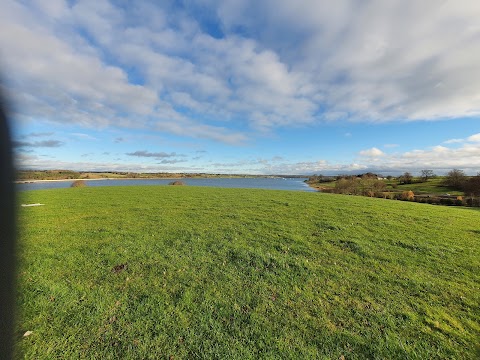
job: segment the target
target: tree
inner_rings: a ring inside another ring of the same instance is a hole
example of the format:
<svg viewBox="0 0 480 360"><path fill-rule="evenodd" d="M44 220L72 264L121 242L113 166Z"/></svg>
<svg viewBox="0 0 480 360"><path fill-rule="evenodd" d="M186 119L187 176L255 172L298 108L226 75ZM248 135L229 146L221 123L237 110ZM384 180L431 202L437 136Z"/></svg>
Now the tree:
<svg viewBox="0 0 480 360"><path fill-rule="evenodd" d="M461 190L467 179L466 175L465 175L464 171L458 169L454 169L450 171L449 171L444 181L445 185L453 188L459 190Z"/></svg>
<svg viewBox="0 0 480 360"><path fill-rule="evenodd" d="M173 181L168 184L171 185L182 186L186 184L182 181L178 180L174 181Z"/></svg>
<svg viewBox="0 0 480 360"><path fill-rule="evenodd" d="M83 180L75 180L71 185L71 187L85 187L87 185L85 181Z"/></svg>
<svg viewBox="0 0 480 360"><path fill-rule="evenodd" d="M399 177L399 182L403 184L411 184L413 181L413 177L411 173L407 172L404 173L404 174Z"/></svg>
<svg viewBox="0 0 480 360"><path fill-rule="evenodd" d="M362 195L371 197L376 196L385 190L386 186L385 182L380 180L378 180L376 176L374 177L367 173L362 176L358 185L360 187L360 191Z"/></svg>
<svg viewBox="0 0 480 360"><path fill-rule="evenodd" d="M476 175L478 176L474 176L465 181L463 186L465 194L465 195L470 197L470 201L473 206L474 202L474 198L480 198L480 173ZM478 201L476 202L480 205Z"/></svg>
<svg viewBox="0 0 480 360"><path fill-rule="evenodd" d="M335 185L335 189L334 191L335 193L344 194L350 194L355 195L359 194L359 186L358 186L360 181L358 178L354 177L349 177L345 178L342 178L336 181Z"/></svg>
<svg viewBox="0 0 480 360"><path fill-rule="evenodd" d="M413 191L409 190L411 191L403 191L401 195L401 199L404 200L413 201L414 199L414 195Z"/></svg>
<svg viewBox="0 0 480 360"><path fill-rule="evenodd" d="M434 170L421 170L421 176L422 180L426 182L429 178L432 178L436 176L433 171Z"/></svg>

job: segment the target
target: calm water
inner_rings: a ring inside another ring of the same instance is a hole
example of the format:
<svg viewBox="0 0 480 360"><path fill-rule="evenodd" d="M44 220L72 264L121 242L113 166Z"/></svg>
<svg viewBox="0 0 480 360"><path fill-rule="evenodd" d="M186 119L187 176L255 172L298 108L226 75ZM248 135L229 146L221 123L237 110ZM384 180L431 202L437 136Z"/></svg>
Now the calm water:
<svg viewBox="0 0 480 360"><path fill-rule="evenodd" d="M206 186L228 188L253 188L264 189L285 190L308 191L316 191L304 183L305 178L196 178L190 179L179 179L188 185L195 186ZM118 179L114 180L86 180L87 186L93 187L104 186L156 185L166 185L176 179ZM65 181L37 182L33 183L17 184L17 190L23 190L51 189L60 188L67 188L71 186L73 180Z"/></svg>

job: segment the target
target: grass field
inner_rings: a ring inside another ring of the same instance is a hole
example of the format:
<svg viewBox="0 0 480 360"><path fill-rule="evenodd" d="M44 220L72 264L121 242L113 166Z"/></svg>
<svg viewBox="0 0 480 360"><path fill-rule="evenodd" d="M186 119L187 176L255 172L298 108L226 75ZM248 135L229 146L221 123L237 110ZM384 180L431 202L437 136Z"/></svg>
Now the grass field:
<svg viewBox="0 0 480 360"><path fill-rule="evenodd" d="M424 182L398 185L397 190L412 191L416 194L434 194L443 195L447 193L453 195L462 195L463 192L451 188L444 185L445 177L437 177ZM388 184L393 182L387 181L387 185ZM392 187L388 187L389 189Z"/></svg>
<svg viewBox="0 0 480 360"><path fill-rule="evenodd" d="M20 203L41 203L45 206L18 208L22 234L19 246L18 300L19 314L16 343L16 358L37 359L253 359L264 358L279 359L473 359L479 357L480 321L480 210L448 207L361 197L301 192L161 186L140 187L77 188L25 192L20 195Z"/></svg>
<svg viewBox="0 0 480 360"><path fill-rule="evenodd" d="M447 194L454 195L463 195L463 192L444 185L445 177L436 177L423 182L415 182L411 184L403 184L397 185L399 181L395 180L383 180L387 186L385 190L390 191L400 192L405 191L412 191L416 194L422 194L443 195ZM332 182L318 183L319 188L331 189L335 188L336 181L330 181ZM396 185L395 189L392 185ZM416 181L420 180L417 177Z"/></svg>

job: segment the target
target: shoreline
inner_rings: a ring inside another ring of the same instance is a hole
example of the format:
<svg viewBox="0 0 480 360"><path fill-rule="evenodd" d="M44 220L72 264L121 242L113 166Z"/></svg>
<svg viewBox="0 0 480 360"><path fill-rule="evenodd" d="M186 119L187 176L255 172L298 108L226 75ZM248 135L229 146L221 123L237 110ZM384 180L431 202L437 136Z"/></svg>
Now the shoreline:
<svg viewBox="0 0 480 360"><path fill-rule="evenodd" d="M16 184L41 183L42 182L67 182L72 181L70 182L82 180L81 181L104 180L166 180L170 179L174 180L183 179L185 178L177 177L161 177L157 178L90 178L86 179L86 178L64 179L52 179L30 180L17 180L13 182Z"/></svg>
<svg viewBox="0 0 480 360"><path fill-rule="evenodd" d="M124 186L175 185L171 183L178 181L184 181L186 185L225 188L252 188L276 190L293 190L315 192L316 190L303 182L296 179L291 179L287 181L283 178L259 177L244 178L220 177L209 177L175 178L168 177L168 178L145 179L141 178L120 179L116 178L106 178L100 179L105 181L92 181L82 183L85 186L94 188L108 186L106 187ZM16 188L20 191L30 191L76 187L75 182L83 179L51 179L53 180L17 181Z"/></svg>
<svg viewBox="0 0 480 360"><path fill-rule="evenodd" d="M46 179L24 180L15 180L14 183L17 184L40 183L43 182L63 182L83 180L85 181L100 180L172 180L195 179L209 179L220 178L224 179L245 178L283 178L280 176L271 176L267 175L255 176L230 176L226 175L224 176L188 176L166 177L115 177L87 178L60 179Z"/></svg>

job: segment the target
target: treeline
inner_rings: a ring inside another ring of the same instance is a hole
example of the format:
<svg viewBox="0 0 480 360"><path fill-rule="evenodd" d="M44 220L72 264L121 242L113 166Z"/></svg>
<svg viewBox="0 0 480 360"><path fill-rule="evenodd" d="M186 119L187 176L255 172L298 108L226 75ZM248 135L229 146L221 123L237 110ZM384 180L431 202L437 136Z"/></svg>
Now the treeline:
<svg viewBox="0 0 480 360"><path fill-rule="evenodd" d="M463 191L466 197L466 201L470 203L469 205L476 206L480 206L480 172L475 176L468 177L462 170L454 169L447 174L444 180L445 185L457 190Z"/></svg>
<svg viewBox="0 0 480 360"><path fill-rule="evenodd" d="M69 170L18 170L16 174L16 178L18 181L43 180L58 180L81 179L90 179L115 178L163 178L180 177L180 174L164 173L145 173L123 172L80 172Z"/></svg>
<svg viewBox="0 0 480 360"><path fill-rule="evenodd" d="M374 173L369 172L365 173L356 175L346 175L342 174L333 176L326 176L321 174L319 175L315 174L309 177L306 181L308 183L313 183L311 184L320 183L327 183L340 180L343 179L352 179L356 178L359 179L363 178L376 179L382 179L384 178L380 175ZM385 178L388 179L392 179L392 175Z"/></svg>
<svg viewBox="0 0 480 360"><path fill-rule="evenodd" d="M30 170L18 170L16 174L16 180L48 180L71 179L77 179L81 177L81 173L69 170L44 170L40 171Z"/></svg>
<svg viewBox="0 0 480 360"><path fill-rule="evenodd" d="M353 176L343 177L336 180L334 191L335 193L344 194L359 195L373 197L383 197L387 186L385 182L378 179L377 175L373 174L364 174L361 176Z"/></svg>
<svg viewBox="0 0 480 360"><path fill-rule="evenodd" d="M383 195L383 193L386 189L387 185L381 176L370 172L357 175L342 175L332 176L316 175L310 176L306 182L312 185L324 183L330 183L335 182L335 186L332 188L322 188L322 191L326 192L330 191L331 192L342 194L370 196L370 197Z"/></svg>
<svg viewBox="0 0 480 360"><path fill-rule="evenodd" d="M436 178L437 176L438 175L434 174L433 170L429 170L427 169L425 170L421 170L420 176L415 178L410 172L406 172L400 176L398 178L398 183L401 184L409 184L426 182L430 179Z"/></svg>
<svg viewBox="0 0 480 360"><path fill-rule="evenodd" d="M243 178L247 177L251 178L266 177L286 177L288 176L276 175L258 175L236 174L229 174L193 173L168 173L164 172L150 173L120 172L99 172L95 171L85 172L84 171L80 172L69 170L18 170L16 174L16 181L23 181L46 180L59 180L82 179L103 179L107 178L124 179L148 179L193 178L216 178L220 177L237 178ZM297 176L292 175L288 177L306 177L304 176Z"/></svg>
<svg viewBox="0 0 480 360"><path fill-rule="evenodd" d="M310 184L332 183L333 186L321 188L323 192L330 192L340 194L357 195L407 201L412 201L431 204L467 206L480 206L480 173L475 176L468 176L461 170L453 169L437 183L455 191L463 192L463 195L458 195L423 193L415 194L413 191L404 189L400 191L396 190L399 185L404 185L422 183L437 177L432 170L422 170L421 174L418 178L407 172L396 178L389 176L385 178L379 175L372 173L368 173L356 175L341 175L335 176L313 175L306 181Z"/></svg>
<svg viewBox="0 0 480 360"><path fill-rule="evenodd" d="M454 169L448 172L444 180L444 185L448 186L457 190L464 191L466 195L472 194L475 196L480 196L480 172L475 176L468 177L462 170Z"/></svg>
<svg viewBox="0 0 480 360"><path fill-rule="evenodd" d="M414 194L412 190L399 192L387 190L387 184L380 178L370 175L344 177L336 180L335 186L330 192L341 194L358 195L388 199L408 201L413 201L423 203L443 205L470 206L480 206L480 173L475 176L468 177L462 171L456 170L452 170L445 178L443 182L444 185L456 190L463 191L464 196L441 195L428 195Z"/></svg>

